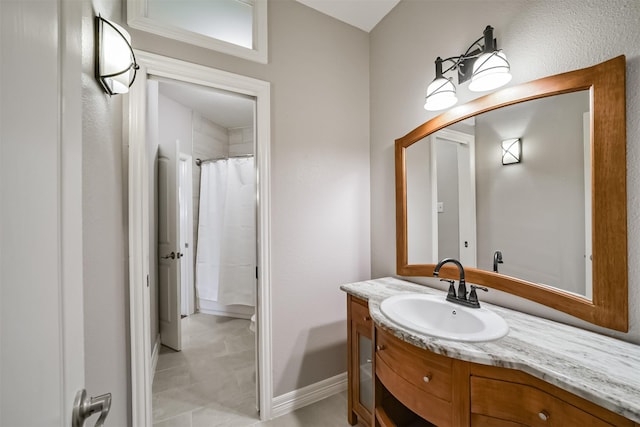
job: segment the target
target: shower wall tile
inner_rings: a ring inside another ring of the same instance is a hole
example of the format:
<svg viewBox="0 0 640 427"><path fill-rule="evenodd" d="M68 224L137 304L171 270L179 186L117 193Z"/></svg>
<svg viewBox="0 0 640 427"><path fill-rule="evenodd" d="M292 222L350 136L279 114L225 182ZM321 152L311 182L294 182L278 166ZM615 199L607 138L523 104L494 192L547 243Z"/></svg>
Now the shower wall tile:
<svg viewBox="0 0 640 427"><path fill-rule="evenodd" d="M229 155L232 156L237 155L254 154L254 130L252 126L250 127L235 128L229 129Z"/></svg>

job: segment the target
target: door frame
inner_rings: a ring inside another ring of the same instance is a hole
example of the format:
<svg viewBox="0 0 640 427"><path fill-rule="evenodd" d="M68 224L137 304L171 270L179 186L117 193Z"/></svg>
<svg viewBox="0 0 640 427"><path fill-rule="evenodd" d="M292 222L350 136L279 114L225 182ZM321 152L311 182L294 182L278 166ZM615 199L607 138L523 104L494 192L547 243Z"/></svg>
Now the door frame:
<svg viewBox="0 0 640 427"><path fill-rule="evenodd" d="M152 427L151 392L151 350L149 316L150 300L148 279L149 269L149 240L148 235L149 199L148 172L149 162L146 146L146 86L148 75L152 75L248 95L256 98L256 158L258 173L258 263L257 320L258 346L257 381L259 385L259 401L260 419L267 420L271 419L273 407L271 298L270 225L270 83L256 79L143 51L134 50L140 68L136 82L131 88L128 98L128 109L124 108L124 118L127 128L129 163L129 240L131 375L132 425Z"/></svg>
<svg viewBox="0 0 640 427"><path fill-rule="evenodd" d="M195 311L195 301L194 262L193 251L194 247L193 242L193 179L192 156L180 152L178 161L179 168L178 172L179 176L179 188L181 192L184 189L188 190L184 200L187 211L186 225L186 229L180 231L180 250L183 254L184 265L190 266L181 271L181 305L180 309L182 314L183 308L186 308L187 315L192 315ZM186 166L186 171L187 177L186 181L182 179L180 167L184 163ZM189 246L186 248L182 246L182 240L186 240ZM185 284L183 271L187 271L187 279ZM182 231L186 231L191 233L185 238ZM182 219L180 219L180 226L182 229ZM180 203L180 213L183 207Z"/></svg>

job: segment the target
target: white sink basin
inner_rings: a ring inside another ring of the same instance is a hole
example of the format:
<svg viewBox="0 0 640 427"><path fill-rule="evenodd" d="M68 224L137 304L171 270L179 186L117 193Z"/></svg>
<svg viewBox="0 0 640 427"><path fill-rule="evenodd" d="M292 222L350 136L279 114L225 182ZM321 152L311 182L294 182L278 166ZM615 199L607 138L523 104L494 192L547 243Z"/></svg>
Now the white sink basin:
<svg viewBox="0 0 640 427"><path fill-rule="evenodd" d="M470 308L449 302L442 296L419 294L399 294L383 300L380 307L383 314L397 324L413 331L451 340L470 342L479 342L495 340L503 337L508 333L509 328L505 320L495 313L484 308Z"/></svg>

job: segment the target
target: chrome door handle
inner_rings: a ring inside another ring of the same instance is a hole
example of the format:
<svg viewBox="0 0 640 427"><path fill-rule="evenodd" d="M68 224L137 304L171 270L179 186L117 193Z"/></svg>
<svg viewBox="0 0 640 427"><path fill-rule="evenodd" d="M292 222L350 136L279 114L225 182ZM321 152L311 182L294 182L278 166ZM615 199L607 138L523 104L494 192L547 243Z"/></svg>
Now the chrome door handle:
<svg viewBox="0 0 640 427"><path fill-rule="evenodd" d="M175 252L171 252L170 254L160 257L163 259L176 259L176 254Z"/></svg>
<svg viewBox="0 0 640 427"><path fill-rule="evenodd" d="M83 427L86 419L96 413L100 412L100 415L96 422L95 427L99 427L103 426L105 420L110 410L111 402L111 393L107 393L97 397L88 397L85 389L81 389L76 395L73 408L72 417L72 427Z"/></svg>

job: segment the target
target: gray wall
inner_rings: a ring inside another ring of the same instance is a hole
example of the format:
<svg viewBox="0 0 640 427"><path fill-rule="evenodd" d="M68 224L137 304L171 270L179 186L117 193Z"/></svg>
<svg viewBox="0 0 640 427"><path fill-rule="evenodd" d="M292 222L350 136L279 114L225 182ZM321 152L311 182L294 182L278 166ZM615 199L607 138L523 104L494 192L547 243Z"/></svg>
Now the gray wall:
<svg viewBox="0 0 640 427"><path fill-rule="evenodd" d="M97 395L108 392L114 393L108 423L113 426L128 426L130 408L130 384L128 286L127 193L126 189L127 151L123 146L123 96L108 96L94 77L94 16L99 14L109 19L119 20L121 9L121 1L94 0L84 2L82 47L83 51L82 95L83 99L82 135L83 139L83 251L85 334L85 383L89 395Z"/></svg>
<svg viewBox="0 0 640 427"><path fill-rule="evenodd" d="M377 277L393 275L395 271L394 153L393 141L437 114L422 109L426 87L434 76L434 61L437 56L457 55L482 34L484 27L489 24L495 27L494 33L512 65L513 79L511 85L558 73L589 66L622 54L627 55L627 178L629 217L629 249L640 246L640 218L635 210L640 203L640 122L636 119L640 114L640 94L637 90L637 83L640 79L640 32L636 29L640 17L640 3L634 0L590 1L577 0L499 1L415 1L404 0L372 31L370 38L371 74L371 206L372 276ZM518 298L493 291L483 298L526 311L569 322L635 342L640 342L640 310L630 309L630 333L624 334L616 333L581 322L563 314ZM629 250L629 301L632 308L640 305L640 256L637 251ZM458 99L463 103L476 97L464 84L458 90Z"/></svg>
<svg viewBox="0 0 640 427"><path fill-rule="evenodd" d="M369 39L366 33L324 15L292 0L269 1L269 64L259 64L133 30L131 34L135 48L269 81L272 85L271 110L272 260L273 358L274 396L280 395L346 371L346 312L345 295L339 289L339 284L370 278L369 130Z"/></svg>
<svg viewBox="0 0 640 427"><path fill-rule="evenodd" d="M543 283L585 295L585 223L583 114L589 111L589 91L583 91L528 102L486 113L476 117L477 252L479 268L491 271L494 251L499 250L503 253L504 264L499 267L501 273L539 283ZM521 136L523 153L521 163L503 166L501 162L501 140Z"/></svg>

